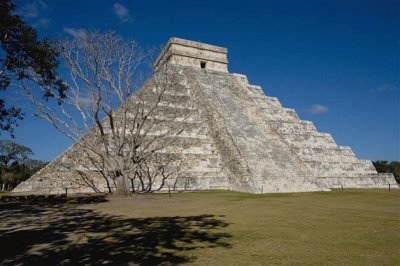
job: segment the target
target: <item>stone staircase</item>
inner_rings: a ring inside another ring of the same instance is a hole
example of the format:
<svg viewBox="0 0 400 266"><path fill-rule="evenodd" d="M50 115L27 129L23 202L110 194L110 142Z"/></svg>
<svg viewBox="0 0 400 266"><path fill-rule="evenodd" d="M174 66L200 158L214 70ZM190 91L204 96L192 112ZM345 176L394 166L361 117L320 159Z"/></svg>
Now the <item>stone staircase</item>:
<svg viewBox="0 0 400 266"><path fill-rule="evenodd" d="M278 99L274 97L265 96L261 87L248 84L247 77L243 75L234 74L242 83L244 87L244 91L252 98L255 104L260 110L265 123L272 129L273 129L291 151L293 156L298 158L311 175L317 180L325 180L325 184L330 188L347 187L387 187L389 183L393 183L393 177L391 176L377 174L375 169L370 161L357 159L350 147L337 145L330 134L318 132L313 123L309 121L300 120L296 113L293 109L285 108L281 105ZM357 182L353 181L357 178Z"/></svg>
<svg viewBox="0 0 400 266"><path fill-rule="evenodd" d="M220 115L227 130L226 134L223 138L228 139L232 139L237 152L242 158L244 166L248 168L248 178L244 177L249 186L249 192L258 193L267 192L317 191L322 190L330 190L323 183L313 182L302 164L296 157L292 156L290 149L284 144L278 134L265 124L263 120L259 115L259 110L255 107L251 97L244 93L241 84L234 75L227 74L216 72L197 71L194 76L197 80L199 88L198 92L202 93L207 102L208 108L215 111ZM231 173L236 174L235 170L231 170ZM225 158L229 160L232 158Z"/></svg>

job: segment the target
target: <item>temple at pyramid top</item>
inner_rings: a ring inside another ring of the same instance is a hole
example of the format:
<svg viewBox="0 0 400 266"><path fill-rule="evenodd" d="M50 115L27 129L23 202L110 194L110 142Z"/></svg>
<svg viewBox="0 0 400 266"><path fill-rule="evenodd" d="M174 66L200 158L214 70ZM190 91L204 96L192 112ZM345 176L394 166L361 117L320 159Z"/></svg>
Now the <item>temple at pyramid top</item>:
<svg viewBox="0 0 400 266"><path fill-rule="evenodd" d="M225 48L199 42L192 41L173 37L168 42L155 63L155 69L164 64L167 63L189 66L223 72L228 72L227 65L228 65L227 54L227 49Z"/></svg>

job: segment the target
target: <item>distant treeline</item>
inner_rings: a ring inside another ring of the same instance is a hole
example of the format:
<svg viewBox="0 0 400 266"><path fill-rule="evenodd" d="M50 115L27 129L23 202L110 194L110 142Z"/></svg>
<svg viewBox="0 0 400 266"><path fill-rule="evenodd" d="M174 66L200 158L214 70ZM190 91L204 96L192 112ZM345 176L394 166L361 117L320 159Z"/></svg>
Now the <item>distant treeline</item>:
<svg viewBox="0 0 400 266"><path fill-rule="evenodd" d="M13 189L20 183L24 181L30 177L36 172L46 165L48 163L41 161L28 158L34 154L31 149L25 146L16 143L11 140L0 140L0 191L8 191Z"/></svg>
<svg viewBox="0 0 400 266"><path fill-rule="evenodd" d="M374 161L372 162L376 169L378 173L391 173L394 175L397 182L398 183L400 183L400 162L398 161L394 161L390 162L381 160L377 160L379 161Z"/></svg>
<svg viewBox="0 0 400 266"><path fill-rule="evenodd" d="M28 159L24 163L15 162L8 166L1 164L0 169L1 167L0 182L0 191L9 191L16 187L20 183L26 180L30 177L48 163L36 160Z"/></svg>

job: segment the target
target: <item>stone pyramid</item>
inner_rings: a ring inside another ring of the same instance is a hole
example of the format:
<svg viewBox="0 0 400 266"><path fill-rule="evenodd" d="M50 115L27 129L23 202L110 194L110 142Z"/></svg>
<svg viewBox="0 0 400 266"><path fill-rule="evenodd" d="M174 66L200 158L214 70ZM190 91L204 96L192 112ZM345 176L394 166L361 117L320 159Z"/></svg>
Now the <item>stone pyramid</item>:
<svg viewBox="0 0 400 266"><path fill-rule="evenodd" d="M170 65L172 70L180 74L181 82L176 87L173 96L167 99L166 108L173 108L178 104L189 100L194 107L195 114L191 117L192 129L179 137L182 139L169 149L169 152L179 153L183 160L184 176L175 182L173 189L182 190L228 189L238 191L254 193L328 191L333 188L387 188L389 184L396 184L393 175L377 173L371 161L357 159L350 147L338 146L329 133L319 133L313 123L309 121L300 120L294 109L283 107L277 98L265 95L261 87L249 84L246 75L228 73L227 48L176 38L171 38L155 63L156 71L166 64ZM65 167L65 164L74 164L74 168L89 171L81 167L78 159L71 161L71 151L79 148L75 144L55 160L28 180L20 184L14 191L34 193L64 193L65 188L69 187L69 192L93 192L92 186L97 187L98 191L105 191L105 184L100 178L89 181L82 181L77 173ZM180 123L178 119L173 123Z"/></svg>

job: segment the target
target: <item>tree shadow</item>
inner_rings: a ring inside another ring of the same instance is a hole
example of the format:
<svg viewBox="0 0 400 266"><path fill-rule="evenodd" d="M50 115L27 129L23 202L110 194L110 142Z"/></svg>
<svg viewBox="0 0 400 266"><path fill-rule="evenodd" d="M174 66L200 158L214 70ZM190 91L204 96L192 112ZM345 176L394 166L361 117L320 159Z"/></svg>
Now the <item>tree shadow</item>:
<svg viewBox="0 0 400 266"><path fill-rule="evenodd" d="M213 248L218 247L229 248L230 244L225 241L231 235L224 233L220 233L221 229L228 226L221 218L211 215L139 218L130 218L100 214L90 210L76 208L80 204L72 204L41 202L21 201L17 202L0 202L0 265L71 265L82 264L86 265L109 264L125 265L129 264L144 265L173 265L190 262L197 258L192 255L187 255L188 251L203 248Z"/></svg>

